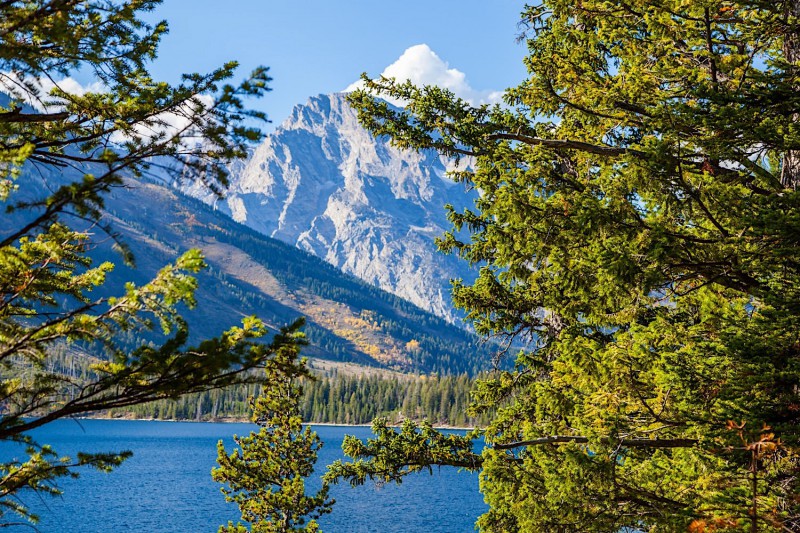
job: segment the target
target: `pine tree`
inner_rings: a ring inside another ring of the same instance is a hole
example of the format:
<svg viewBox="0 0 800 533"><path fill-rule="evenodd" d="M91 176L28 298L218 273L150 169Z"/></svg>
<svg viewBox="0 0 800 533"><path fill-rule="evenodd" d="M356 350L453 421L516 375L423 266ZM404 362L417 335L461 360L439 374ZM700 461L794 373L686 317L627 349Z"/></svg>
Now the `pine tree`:
<svg viewBox="0 0 800 533"><path fill-rule="evenodd" d="M158 6L159 0L13 0L0 3L0 202L5 203L0 232L0 440L26 444L27 458L0 463L0 518L10 511L32 519L19 496L25 489L58 494L54 481L61 476L76 476L79 465L109 470L129 456L128 452L60 457L50 447L32 442L29 431L57 419L105 409L119 408L260 379L249 372L293 339L294 326L265 343L268 332L262 321L252 318L214 338L189 347L187 326L177 310L182 306L193 307L197 281L191 276L205 266L199 251L189 251L161 270L151 282L138 286L129 283L115 298L97 296L113 266L109 261L93 265L89 255L99 239L116 239L116 233L102 222L103 196L157 169L178 172L187 179L201 179L217 191L226 181L226 160L245 156L246 144L259 138L259 131L244 124L246 118L264 119L263 113L247 111L241 98L264 94L269 80L266 69L260 68L238 86L227 84L237 65L232 62L209 74L188 74L175 86L152 79L147 69L167 28L165 21L148 25L141 16ZM81 94L64 91L59 80L77 72L95 78L94 90ZM80 377L57 364L57 354L63 349L85 361ZM122 242L117 242L121 261L133 261ZM41 176L52 178L49 188L36 180Z"/></svg>
<svg viewBox="0 0 800 533"><path fill-rule="evenodd" d="M291 531L315 532L320 529L315 519L330 511L334 501L327 498L328 486L326 481L314 495L306 495L305 480L312 474L318 451L322 445L318 435L308 427L303 428L300 413L300 401L302 390L298 383L299 378L309 376L304 363L297 361L298 352L297 345L284 347L266 364L266 386L259 397L251 399L252 421L262 427L258 433L253 432L247 437L233 437L238 448L228 454L221 440L218 445L218 467L212 471L213 479L228 486L222 490L227 500L238 505L244 521L250 525L230 523L219 528L219 533L283 533Z"/></svg>
<svg viewBox="0 0 800 533"><path fill-rule="evenodd" d="M481 192L473 209L449 212L454 230L440 239L441 248L483 268L474 285L455 284L453 297L481 334L528 346L516 356L514 371L500 371L477 384L472 411L498 410L484 435L487 446L480 459L481 486L491 509L477 522L482 531L797 531L800 516L800 195L797 190L800 117L800 22L797 1L624 2L547 0L524 10L522 22L529 78L505 93L505 105L474 107L439 88L365 78L366 89L351 95L364 126L403 147L436 150L447 156L472 158L453 176ZM404 473L403 436L382 431L380 439L355 451L368 462L338 468L334 474L360 480L371 474L391 479ZM388 94L407 103L399 110L374 97Z"/></svg>

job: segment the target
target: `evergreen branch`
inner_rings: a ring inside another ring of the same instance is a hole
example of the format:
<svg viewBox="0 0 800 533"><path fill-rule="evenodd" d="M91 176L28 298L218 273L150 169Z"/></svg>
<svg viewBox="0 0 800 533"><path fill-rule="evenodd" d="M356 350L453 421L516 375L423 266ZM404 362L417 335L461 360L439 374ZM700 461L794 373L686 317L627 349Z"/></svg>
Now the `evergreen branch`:
<svg viewBox="0 0 800 533"><path fill-rule="evenodd" d="M15 111L0 113L0 123L29 123L52 122L57 122L65 120L71 115L67 112L49 113L22 113L20 108L16 109Z"/></svg>
<svg viewBox="0 0 800 533"><path fill-rule="evenodd" d="M622 447L635 448L688 448L693 447L699 443L697 439L680 438L668 439L631 438L615 439L604 437L599 439L603 444L618 444ZM505 443L497 443L493 444L493 448L501 450L508 450L522 447L555 444L575 443L584 444L588 443L593 440L585 436L576 436L554 435L534 439Z"/></svg>
<svg viewBox="0 0 800 533"><path fill-rule="evenodd" d="M511 133L494 133L487 136L487 140L509 140L518 141L528 145L559 149L572 149L593 154L607 156L619 156L629 154L639 157L645 157L645 153L634 149L595 145L581 141L562 139L546 139Z"/></svg>

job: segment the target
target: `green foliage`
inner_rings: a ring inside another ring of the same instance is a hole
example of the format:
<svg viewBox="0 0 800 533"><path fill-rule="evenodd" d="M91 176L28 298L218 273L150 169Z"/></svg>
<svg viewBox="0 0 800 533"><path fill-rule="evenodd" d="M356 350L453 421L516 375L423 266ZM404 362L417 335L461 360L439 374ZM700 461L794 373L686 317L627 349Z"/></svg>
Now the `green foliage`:
<svg viewBox="0 0 800 533"><path fill-rule="evenodd" d="M384 377L340 376L318 378L304 387L305 391L302 406L305 421L344 424L366 424L379 417L387 418L391 423L398 423L405 419L418 420L427 419L438 425L445 425L461 427L481 425L489 421L489 416L472 417L464 413L470 398L469 392L474 382L465 375L455 376Z"/></svg>
<svg viewBox="0 0 800 533"><path fill-rule="evenodd" d="M88 255L98 245L97 231L117 237L100 219L105 195L128 178L137 178L157 167L167 167L215 186L226 182L225 161L245 154L246 143L258 138L259 131L245 125L244 119L265 117L245 109L241 97L262 95L270 78L262 67L237 87L226 83L237 66L232 62L207 75L189 74L176 86L153 80L146 69L168 27L163 21L151 26L142 21L142 14L156 8L158 0L42 0L0 2L0 163L0 198L6 210L0 232L0 439L25 444L27 459L0 464L0 515L5 525L10 511L34 521L19 496L26 490L58 495L55 481L62 476L78 476L78 467L90 466L107 472L131 454L78 454L73 460L31 440L27 432L55 419L259 380L250 371L278 350L294 343L295 324L269 341L264 323L251 317L216 338L188 346L188 327L178 311L194 306L197 283L193 275L206 265L197 250L184 253L145 283L129 283L114 296L99 296L114 265L107 261L94 266ZM57 86L48 91L43 88L78 71L97 80L96 89L82 94L67 93ZM78 372L65 370L63 352L66 348L100 355ZM34 187L35 177L16 182L23 169L27 175L54 178L44 187ZM157 328L148 342L125 342ZM116 242L125 262L133 260L123 243Z"/></svg>
<svg viewBox="0 0 800 533"><path fill-rule="evenodd" d="M322 445L318 435L308 427L303 428L299 405L302 392L297 379L310 376L303 362L297 362L298 348L294 345L280 349L266 365L266 387L260 396L250 400L252 407L252 421L262 427L258 433L253 432L247 437L234 436L237 447L228 455L221 440L218 444L218 467L212 470L213 479L228 486L222 489L227 501L237 503L244 521L250 524L250 529L240 523L220 527L220 533L257 532L320 531L315 518L330 512L334 501L327 498L328 486L325 482L318 492L310 496L305 494L305 479L312 474L318 451Z"/></svg>
<svg viewBox="0 0 800 533"><path fill-rule="evenodd" d="M505 93L505 106L475 108L442 89L365 78L366 88L350 97L364 123L374 134L390 136L398 146L435 150L454 158L469 156L472 165L454 176L481 191L473 209L449 212L454 230L440 240L441 248L483 268L474 285L455 284L454 298L481 334L529 344L516 358L514 371L501 371L477 384L473 410L498 409L486 431L480 484L491 509L477 522L482 531L795 531L799 522L800 426L800 226L800 131L797 110L800 105L800 6L794 1L637 2L548 0L524 10L522 24L529 78ZM401 111L373 98L386 94L409 102ZM357 451L380 462L376 449Z"/></svg>
<svg viewBox="0 0 800 533"><path fill-rule="evenodd" d="M47 445L37 445L28 437L21 437L20 441L26 443L26 461L11 461L4 464L2 470L4 478L0 506L4 515L10 512L35 520L37 516L30 513L24 504L16 499L6 496L17 493L24 489L32 489L41 494L58 495L62 492L52 483L55 478L66 476L77 477L76 468L88 466L104 472L110 471L132 455L129 451L117 453L96 453L90 454L78 453L75 459L60 456Z"/></svg>
<svg viewBox="0 0 800 533"><path fill-rule="evenodd" d="M335 483L342 479L348 480L352 486L363 485L367 479L383 482L394 482L401 484L404 476L424 470L433 472L432 466L455 466L473 471L478 469L483 461L482 457L473 452L473 435L464 436L453 434L446 435L433 429L429 422L416 423L410 420L404 422L399 432L388 426L386 418L373 421L372 430L376 437L364 443L357 438L347 435L341 447L346 455L357 460L348 464L338 460L329 466L325 478L328 482Z"/></svg>
<svg viewBox="0 0 800 533"><path fill-rule="evenodd" d="M356 376L334 375L330 376L315 376L302 384L303 393L299 401L301 418L308 423L356 424L368 424L377 417L384 417L396 424L406 419L417 420L427 419L440 426L468 427L482 427L490 422L490 413L472 414L466 412L474 380L465 376ZM106 414L113 417L126 416L167 420L202 420L243 419L250 415L248 397L261 395L262 385L242 384L183 396L177 399L162 400L110 411ZM69 362L59 359L60 371L65 372Z"/></svg>
<svg viewBox="0 0 800 533"><path fill-rule="evenodd" d="M240 97L262 95L270 79L265 68L258 68L239 87L222 83L233 75L237 63L231 62L209 74L185 74L181 84L174 86L153 80L145 67L155 57L160 39L168 31L165 20L149 26L139 16L154 9L161 0L96 1L42 0L31 2L4 2L0 22L0 60L3 90L11 100L0 109L0 136L4 141L0 159L4 164L4 179L24 160L41 166L62 168L82 163L98 163L99 172L54 192L46 202L36 202L44 208L35 222L40 228L50 223L54 215L69 207L81 214L97 215L102 203L98 195L119 183L121 169L136 174L149 168L155 155L176 158L212 186L225 180L224 160L245 155L245 142L259 138L259 130L242 125L243 118L265 119L263 113L245 110ZM82 94L67 93L57 87L47 94L40 84L80 70L102 83L101 91ZM182 119L178 127L169 127L170 116ZM17 231L5 245L26 233ZM25 106L36 105L37 111Z"/></svg>

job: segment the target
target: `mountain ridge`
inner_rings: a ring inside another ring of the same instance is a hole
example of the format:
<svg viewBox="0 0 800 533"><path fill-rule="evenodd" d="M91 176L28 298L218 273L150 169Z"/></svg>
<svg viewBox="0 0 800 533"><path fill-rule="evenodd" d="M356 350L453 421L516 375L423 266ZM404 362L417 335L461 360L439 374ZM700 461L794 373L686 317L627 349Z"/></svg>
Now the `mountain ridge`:
<svg viewBox="0 0 800 533"><path fill-rule="evenodd" d="M443 208L447 203L459 208L471 205L477 195L449 179L445 174L452 164L431 151L421 153L401 150L391 145L387 139L375 139L358 122L343 93L313 96L306 104L296 106L290 116L254 150L249 160L232 167L230 185L223 201L200 183L178 183L177 187L184 193L200 199L259 232L307 251L346 272L404 298L454 323L460 319L450 300L450 279L457 278L471 281L476 274L465 262L437 251L433 240L450 228Z"/></svg>

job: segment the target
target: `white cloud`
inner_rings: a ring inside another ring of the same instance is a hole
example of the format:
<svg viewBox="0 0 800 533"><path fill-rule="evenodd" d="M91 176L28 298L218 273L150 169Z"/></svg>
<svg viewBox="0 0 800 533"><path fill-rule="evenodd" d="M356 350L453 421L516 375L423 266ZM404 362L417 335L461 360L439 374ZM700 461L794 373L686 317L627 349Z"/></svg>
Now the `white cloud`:
<svg viewBox="0 0 800 533"><path fill-rule="evenodd" d="M89 93L102 92L105 87L103 83L96 81L83 85L73 78L69 77L56 81L42 77L38 78L26 77L21 80L16 73L8 72L0 72L0 91L10 95L21 100L26 104L40 111L48 110L52 112L62 108L63 103L49 94L56 87L67 93L80 96ZM38 95L32 95L24 85L31 84L38 90Z"/></svg>
<svg viewBox="0 0 800 533"><path fill-rule="evenodd" d="M57 81L42 77L38 78L26 77L22 80L14 73L0 71L0 91L11 95L39 111L56 112L64 108L64 100L51 96L51 91L57 87L65 93L80 96L90 93L101 93L107 91L107 87L100 81L91 82L84 85L70 76ZM165 112L153 117L150 124L140 124L134 127L133 136L144 139L153 138L163 133L169 136L181 133L184 144L190 146L203 140L188 131L184 132L190 124L197 105L209 108L213 105L213 98L208 95L198 95L194 97L195 102L188 102L171 112ZM110 136L111 142L120 143L128 139L132 136L117 132ZM39 94L33 95L24 85L32 84Z"/></svg>
<svg viewBox="0 0 800 533"><path fill-rule="evenodd" d="M478 105L486 103L497 103L501 101L502 91L494 91L488 90L480 91L472 88L466 78L466 74L454 68L450 68L449 63L443 60L426 44L419 44L409 48L393 63L384 69L382 76L389 78L394 78L401 82L409 80L416 85L435 85L449 90L472 105ZM359 80L346 88L345 92L352 91L363 86L363 81ZM386 98L393 104L402 105L400 101Z"/></svg>
<svg viewBox="0 0 800 533"><path fill-rule="evenodd" d="M153 139L162 133L168 137L180 135L182 139L182 146L191 147L198 143L202 143L204 139L190 128L194 115L198 110L203 112L213 106L214 100L210 95L201 94L195 96L173 111L161 113L152 118L152 124L141 124L134 127L135 136L144 139ZM111 138L116 142L121 142L126 137L119 133L115 133Z"/></svg>
<svg viewBox="0 0 800 533"><path fill-rule="evenodd" d="M45 94L49 94L51 90L57 86L60 89L66 93L81 96L88 93L96 93L104 91L105 87L103 83L98 81L93 82L83 85L73 78L68 77L56 82L54 82L48 79L40 79L40 84Z"/></svg>

